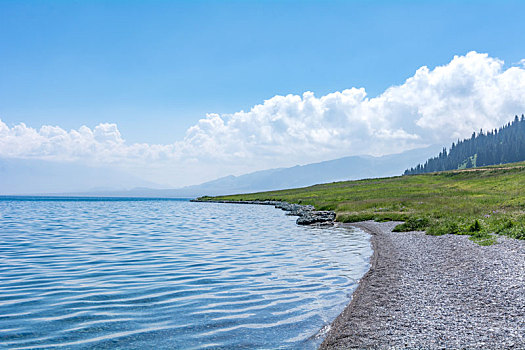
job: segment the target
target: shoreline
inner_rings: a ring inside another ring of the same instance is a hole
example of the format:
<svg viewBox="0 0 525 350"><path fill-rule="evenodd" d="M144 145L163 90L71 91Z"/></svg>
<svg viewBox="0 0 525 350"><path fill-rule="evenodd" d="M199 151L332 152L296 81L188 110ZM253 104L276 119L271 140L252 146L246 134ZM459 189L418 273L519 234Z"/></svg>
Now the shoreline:
<svg viewBox="0 0 525 350"><path fill-rule="evenodd" d="M329 349L332 343L335 343L332 338L336 339L345 320L348 319L355 309L361 307L361 301L360 300L368 288L373 275L377 267L378 255L378 243L376 238L377 232L369 227L365 222L356 222L354 223L343 223L339 224L339 227L343 227L350 228L354 227L362 230L366 233L370 235L370 242L372 250L372 254L370 257L370 266L368 270L359 281L357 287L352 294L349 304L345 308L331 323L329 331L326 333L322 343L320 344L319 349Z"/></svg>
<svg viewBox="0 0 525 350"><path fill-rule="evenodd" d="M435 348L516 349L525 347L525 242L509 238L498 237L499 244L483 247L472 242L465 236L452 235L430 236L420 232L393 233L392 229L398 222L379 223L371 221L340 225L360 228L371 235L373 254L370 260L370 268L360 281L349 304L333 322L319 349L378 348Z"/></svg>
<svg viewBox="0 0 525 350"><path fill-rule="evenodd" d="M239 201L221 200L206 200L194 199L190 202L209 203L245 204L264 205L269 205L273 206L277 209L280 209L286 212L286 215L300 217L296 220L296 224L301 225L332 225L335 223L336 215L335 211L317 211L313 206L290 203L284 201L262 200L264 201L256 200Z"/></svg>
<svg viewBox="0 0 525 350"><path fill-rule="evenodd" d="M358 228L369 234L373 252L370 258L370 268L363 276L352 294L350 302L331 324L318 349L360 349L364 348L385 349L398 348L421 349L465 348L474 349L525 349L525 241L499 236L496 244L489 246L480 246L463 235L453 235L431 236L419 231L393 233L393 228L402 222L391 221L387 222L366 221L350 223L341 223L328 220L311 225L322 226L335 224L339 227ZM278 201L208 201L224 203L272 205L300 218L306 213L315 212L314 208Z"/></svg>

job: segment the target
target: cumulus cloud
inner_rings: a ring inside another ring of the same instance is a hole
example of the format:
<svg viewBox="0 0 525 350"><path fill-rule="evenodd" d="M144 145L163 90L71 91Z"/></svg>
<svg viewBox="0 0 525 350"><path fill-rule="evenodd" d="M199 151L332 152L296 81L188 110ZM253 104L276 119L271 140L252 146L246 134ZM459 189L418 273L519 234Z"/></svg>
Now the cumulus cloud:
<svg viewBox="0 0 525 350"><path fill-rule="evenodd" d="M102 123L98 125L93 129L83 126L76 130L67 131L57 126L43 126L38 130L21 123L10 128L0 120L0 157L33 158L68 161L77 160L85 160L89 162L96 162L109 163L126 161L131 162L160 159L165 154L173 154L173 145L126 144L119 131L116 124Z"/></svg>
<svg viewBox="0 0 525 350"><path fill-rule="evenodd" d="M456 139L469 136L474 130L495 128L510 120L514 115L525 112L525 69L521 67L504 68L504 62L481 53L471 52L463 56L455 56L448 64L431 69L425 66L420 68L401 85L391 87L375 98L368 97L364 88L353 88L317 97L310 91L301 95L275 96L250 109L232 114L209 114L187 130L185 138L168 145L127 144L114 124L100 124L93 129L83 126L77 130L66 131L56 126L44 126L37 130L22 123L11 127L0 121L0 157L30 157L63 160L83 159L90 162L115 163L138 167L147 163L149 167L161 169L167 164L180 172L179 183L196 182L232 172L239 173L272 167L299 164L351 155L364 154L380 155L399 152L436 143L447 144Z"/></svg>

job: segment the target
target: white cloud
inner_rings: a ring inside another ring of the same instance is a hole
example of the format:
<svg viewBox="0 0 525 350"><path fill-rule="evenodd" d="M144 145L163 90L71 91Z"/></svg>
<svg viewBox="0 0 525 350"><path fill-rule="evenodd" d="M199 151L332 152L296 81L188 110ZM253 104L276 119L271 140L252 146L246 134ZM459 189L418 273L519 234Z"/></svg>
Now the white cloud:
<svg viewBox="0 0 525 350"><path fill-rule="evenodd" d="M357 154L388 154L436 143L448 144L455 139L469 136L474 130L495 128L510 120L514 115L525 112L525 68L513 67L503 70L503 61L475 52L471 52L463 56L456 56L448 64L432 69L422 67L402 85L390 87L383 94L370 99L363 88L353 88L319 97L308 91L301 95L274 96L248 111L242 111L229 115L210 114L187 130L185 138L170 145L131 144L125 142L115 124L100 124L93 129L83 126L76 130L67 131L57 126L43 126L38 131L22 123L11 127L0 121L0 157L30 157L63 160L83 159L87 162L117 164L145 173L152 179L172 179L172 185L193 183L232 173L239 173L272 167L293 165Z"/></svg>

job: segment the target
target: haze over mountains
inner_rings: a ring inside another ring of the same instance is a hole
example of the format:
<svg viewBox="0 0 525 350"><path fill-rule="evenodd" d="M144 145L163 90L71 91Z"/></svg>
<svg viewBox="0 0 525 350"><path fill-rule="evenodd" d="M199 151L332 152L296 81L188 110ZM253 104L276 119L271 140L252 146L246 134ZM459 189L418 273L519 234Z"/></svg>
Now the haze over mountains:
<svg viewBox="0 0 525 350"><path fill-rule="evenodd" d="M228 176L197 185L176 189L162 189L160 185L145 181L131 175L103 168L91 168L70 163L60 163L38 160L20 160L6 159L0 160L0 193L9 195L34 194L45 194L87 196L171 197L190 198L205 195L215 195L254 192L307 186L320 183L367 178L401 175L406 168L413 166L438 153L442 149L441 144L429 147L381 157L363 156L354 156L288 168L278 168L255 172L239 176Z"/></svg>
<svg viewBox="0 0 525 350"><path fill-rule="evenodd" d="M0 158L0 194L9 195L21 195L78 192L93 190L124 190L136 187L144 187L161 188L157 184L144 180L125 172L105 167L91 167L74 162L60 162L45 160L31 159Z"/></svg>

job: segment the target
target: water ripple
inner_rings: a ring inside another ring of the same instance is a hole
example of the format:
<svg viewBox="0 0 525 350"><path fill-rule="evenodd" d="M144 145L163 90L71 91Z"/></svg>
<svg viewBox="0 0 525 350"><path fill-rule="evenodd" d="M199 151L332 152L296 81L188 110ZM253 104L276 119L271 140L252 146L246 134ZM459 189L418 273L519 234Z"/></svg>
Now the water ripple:
<svg viewBox="0 0 525 350"><path fill-rule="evenodd" d="M332 321L348 302L350 293L366 270L371 252L368 238L363 232L335 228L325 229L296 226L294 218L268 206L234 205L158 200L23 200L0 198L0 346L14 349L83 348L171 349L246 348L315 348Z"/></svg>

